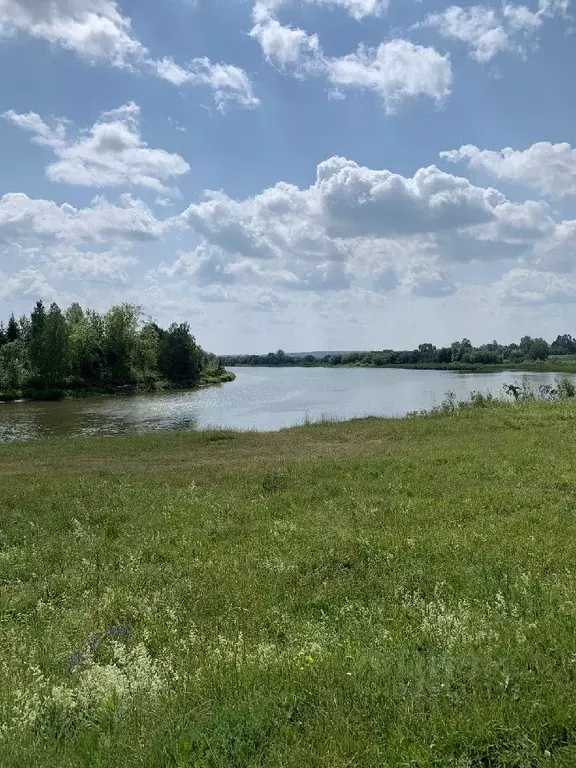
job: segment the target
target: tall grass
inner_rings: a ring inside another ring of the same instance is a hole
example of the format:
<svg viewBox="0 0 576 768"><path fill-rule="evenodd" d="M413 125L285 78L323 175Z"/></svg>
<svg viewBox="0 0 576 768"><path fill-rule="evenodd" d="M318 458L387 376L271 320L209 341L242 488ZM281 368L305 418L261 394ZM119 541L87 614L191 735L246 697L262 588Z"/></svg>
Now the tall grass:
<svg viewBox="0 0 576 768"><path fill-rule="evenodd" d="M548 403L528 398L522 402L489 401L423 418L396 420L367 419L264 434L207 432L39 443L0 448L0 764L2 768L92 766L100 768L365 767L372 768L523 768L576 765L576 465L573 452L576 406L568 399Z"/></svg>

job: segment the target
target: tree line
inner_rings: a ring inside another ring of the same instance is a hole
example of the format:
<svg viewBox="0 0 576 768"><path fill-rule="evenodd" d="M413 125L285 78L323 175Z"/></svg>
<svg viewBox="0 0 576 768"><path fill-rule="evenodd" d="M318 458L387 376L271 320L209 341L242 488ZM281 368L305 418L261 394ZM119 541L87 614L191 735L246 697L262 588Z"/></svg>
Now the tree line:
<svg viewBox="0 0 576 768"><path fill-rule="evenodd" d="M423 343L413 350L402 350L362 351L328 354L322 357L311 355L291 355L281 350L263 355L229 355L222 358L223 364L229 366L331 366L354 365L377 366L416 366L465 368L466 367L544 362L551 356L576 355L576 340L569 334L558 336L556 340L550 344L542 338L523 337L518 344L503 345L495 341L477 347L473 346L469 339L453 342L450 346L439 348L430 343Z"/></svg>
<svg viewBox="0 0 576 768"><path fill-rule="evenodd" d="M0 391L26 391L94 390L115 391L123 387L138 387L153 388L162 384L183 387L192 387L204 381L216 380L226 374L221 361L204 351L196 342L187 323L173 324L165 330L150 319L145 319L141 307L126 303L114 306L104 313L82 308L77 302L64 311L54 302L46 309L42 301L38 301L30 315L24 315L18 319L12 314L7 323L0 323Z"/></svg>

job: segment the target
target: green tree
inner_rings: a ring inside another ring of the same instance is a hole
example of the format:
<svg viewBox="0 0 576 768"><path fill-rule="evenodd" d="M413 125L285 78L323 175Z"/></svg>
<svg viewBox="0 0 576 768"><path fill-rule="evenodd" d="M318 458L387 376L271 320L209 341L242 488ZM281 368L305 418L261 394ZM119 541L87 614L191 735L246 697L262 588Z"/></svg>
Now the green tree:
<svg viewBox="0 0 576 768"><path fill-rule="evenodd" d="M66 317L69 335L69 348L70 370L76 385L85 386L83 385L99 386L102 382L104 363L104 325L102 317L96 312L88 310L84 311L78 304L74 304L66 311Z"/></svg>
<svg viewBox="0 0 576 768"><path fill-rule="evenodd" d="M135 369L138 331L138 327L142 313L141 307L125 303L114 307L107 312L104 318L104 337L105 377L113 383L123 384L132 383L136 380Z"/></svg>
<svg viewBox="0 0 576 768"><path fill-rule="evenodd" d="M445 347L438 350L438 362L444 364L452 362L452 348Z"/></svg>
<svg viewBox="0 0 576 768"><path fill-rule="evenodd" d="M525 336L520 339L519 350L523 355L528 356L533 342L533 339L529 336Z"/></svg>
<svg viewBox="0 0 576 768"><path fill-rule="evenodd" d="M142 380L147 381L157 378L158 368L158 360L160 337L157 327L155 323L148 322L141 330L138 336L136 351L136 364Z"/></svg>
<svg viewBox="0 0 576 768"><path fill-rule="evenodd" d="M531 343L528 351L528 355L531 359L536 360L545 361L549 356L550 352L550 348L548 344L544 339L540 338L534 338Z"/></svg>
<svg viewBox="0 0 576 768"><path fill-rule="evenodd" d="M9 320L6 333L8 343L17 341L20 337L20 329L15 317L13 313Z"/></svg>
<svg viewBox="0 0 576 768"><path fill-rule="evenodd" d="M17 340L6 344L0 347L0 388L8 390L18 390L24 387L30 375L28 364L28 360L25 346L22 340Z"/></svg>
<svg viewBox="0 0 576 768"><path fill-rule="evenodd" d="M160 341L158 360L161 374L170 382L188 385L197 383L201 370L201 351L198 347L187 323L171 324L168 331L164 333Z"/></svg>
<svg viewBox="0 0 576 768"><path fill-rule="evenodd" d="M30 317L30 322L28 344L32 378L42 381L45 364L45 357L47 353L45 345L46 314L44 306L42 301L38 301Z"/></svg>
<svg viewBox="0 0 576 768"><path fill-rule="evenodd" d="M40 374L42 381L49 386L63 383L68 373L68 329L65 317L56 303L52 303L44 320L43 353Z"/></svg>

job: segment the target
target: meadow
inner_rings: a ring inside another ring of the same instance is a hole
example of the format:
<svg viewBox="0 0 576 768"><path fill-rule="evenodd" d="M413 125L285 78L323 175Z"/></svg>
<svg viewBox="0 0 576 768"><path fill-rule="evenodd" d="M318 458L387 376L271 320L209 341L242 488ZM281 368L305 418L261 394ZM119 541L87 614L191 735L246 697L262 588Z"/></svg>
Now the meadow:
<svg viewBox="0 0 576 768"><path fill-rule="evenodd" d="M522 768L576 766L576 406L573 401L512 403L486 402L478 407L397 420L371 419L305 426L272 434L207 432L56 441L0 447L0 766L56 768Z"/></svg>

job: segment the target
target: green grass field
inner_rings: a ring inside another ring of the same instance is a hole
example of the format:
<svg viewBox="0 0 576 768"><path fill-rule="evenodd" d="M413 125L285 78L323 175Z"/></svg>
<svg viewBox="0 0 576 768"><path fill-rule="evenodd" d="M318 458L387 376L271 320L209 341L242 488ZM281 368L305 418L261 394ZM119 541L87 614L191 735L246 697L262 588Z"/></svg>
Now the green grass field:
<svg viewBox="0 0 576 768"><path fill-rule="evenodd" d="M272 434L189 433L6 446L0 448L0 764L4 768L308 768L490 768L576 765L576 410L575 404L526 402L402 420L369 420L304 427Z"/></svg>

